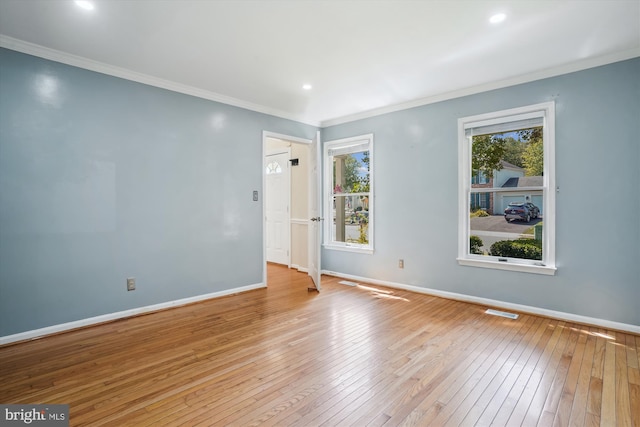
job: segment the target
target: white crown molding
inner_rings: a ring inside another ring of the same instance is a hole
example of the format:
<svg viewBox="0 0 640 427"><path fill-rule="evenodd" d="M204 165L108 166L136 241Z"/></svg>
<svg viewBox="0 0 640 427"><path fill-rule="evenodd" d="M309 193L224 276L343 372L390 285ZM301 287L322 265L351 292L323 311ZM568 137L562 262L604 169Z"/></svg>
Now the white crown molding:
<svg viewBox="0 0 640 427"><path fill-rule="evenodd" d="M169 90L221 103L322 128L355 121L412 108L444 101L470 95L579 71L629 59L640 57L640 48L631 49L607 55L586 59L561 66L547 69L512 78L480 85L419 99L331 119L320 121L312 121L305 117L295 116L279 110L256 104L208 91L125 69L24 41L0 34L0 47L6 48L61 63Z"/></svg>
<svg viewBox="0 0 640 427"><path fill-rule="evenodd" d="M248 291L267 287L264 283L256 283L258 284L249 285L212 293L151 305L108 314L93 317L65 323L38 329L0 337L0 346L18 342L40 338L45 336L59 333L95 325L142 314L177 307L193 303Z"/></svg>
<svg viewBox="0 0 640 427"><path fill-rule="evenodd" d="M331 271L323 270L320 273L340 278L399 289L454 300L504 309L517 311L530 314L556 319L587 325L597 326L602 328L640 334L640 325L629 324L563 312L530 306L462 294L387 281L374 279Z"/></svg>
<svg viewBox="0 0 640 427"><path fill-rule="evenodd" d="M640 57L640 47L607 55L586 59L557 67L546 69L516 77L466 88L437 95L379 108L359 113L321 121L320 127L323 128L373 117L412 108L485 92L552 77L597 67L634 58Z"/></svg>
<svg viewBox="0 0 640 427"><path fill-rule="evenodd" d="M24 41L0 34L0 47L1 47L64 64L128 80L172 91L257 112L314 126L319 127L319 122L312 122L302 117L295 116L279 110L241 100L194 87L167 80L78 56Z"/></svg>

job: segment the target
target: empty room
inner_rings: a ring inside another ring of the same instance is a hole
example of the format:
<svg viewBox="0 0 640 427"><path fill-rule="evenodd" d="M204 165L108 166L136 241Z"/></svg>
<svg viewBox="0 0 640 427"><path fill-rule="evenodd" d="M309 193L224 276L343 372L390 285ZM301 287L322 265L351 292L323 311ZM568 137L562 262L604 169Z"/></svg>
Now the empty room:
<svg viewBox="0 0 640 427"><path fill-rule="evenodd" d="M0 425L84 426L640 426L640 0L483 1L445 0L0 0Z"/></svg>

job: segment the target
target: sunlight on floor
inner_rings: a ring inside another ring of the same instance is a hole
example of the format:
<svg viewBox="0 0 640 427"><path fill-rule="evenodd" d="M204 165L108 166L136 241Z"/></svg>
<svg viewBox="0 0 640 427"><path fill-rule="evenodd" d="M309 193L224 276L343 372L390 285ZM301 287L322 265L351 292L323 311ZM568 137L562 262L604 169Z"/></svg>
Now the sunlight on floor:
<svg viewBox="0 0 640 427"><path fill-rule="evenodd" d="M615 337L604 333L598 332L593 332L585 329L581 329L573 327L568 327L570 330L597 337L603 338L609 340L616 341ZM557 327L563 328L567 328L566 326L558 325Z"/></svg>
<svg viewBox="0 0 640 427"><path fill-rule="evenodd" d="M392 291L381 290L376 288L371 287L362 285L357 285L358 288L374 292L378 293L391 294L392 294Z"/></svg>
<svg viewBox="0 0 640 427"><path fill-rule="evenodd" d="M357 287L364 290L370 291L373 296L377 298L391 299L400 300L404 301L409 302L410 300L406 298L393 295L393 292L391 291L384 290L358 284Z"/></svg>
<svg viewBox="0 0 640 427"><path fill-rule="evenodd" d="M586 333L590 334L591 335L596 336L615 341L615 337L601 333L595 332L590 332L586 331ZM584 329L582 332L585 332Z"/></svg>

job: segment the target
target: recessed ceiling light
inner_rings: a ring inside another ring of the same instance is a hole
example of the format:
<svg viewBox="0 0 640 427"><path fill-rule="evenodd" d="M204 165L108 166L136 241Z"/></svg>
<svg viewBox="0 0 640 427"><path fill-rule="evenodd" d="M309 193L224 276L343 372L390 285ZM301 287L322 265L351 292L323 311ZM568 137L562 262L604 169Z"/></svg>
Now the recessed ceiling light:
<svg viewBox="0 0 640 427"><path fill-rule="evenodd" d="M305 90L310 90L312 89L312 85L310 84L305 84L301 87Z"/></svg>
<svg viewBox="0 0 640 427"><path fill-rule="evenodd" d="M491 15L490 22L493 24L495 24L503 22L506 18L506 14L502 13L499 13L492 16Z"/></svg>
<svg viewBox="0 0 640 427"><path fill-rule="evenodd" d="M76 0L75 3L78 6L83 9L88 10L93 10L95 7L93 3L89 1L85 0Z"/></svg>

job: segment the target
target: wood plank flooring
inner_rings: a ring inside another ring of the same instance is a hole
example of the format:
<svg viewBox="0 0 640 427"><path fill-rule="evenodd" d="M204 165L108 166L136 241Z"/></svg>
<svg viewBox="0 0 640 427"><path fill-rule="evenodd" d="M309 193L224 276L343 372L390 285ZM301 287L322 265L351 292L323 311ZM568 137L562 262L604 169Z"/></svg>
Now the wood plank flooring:
<svg viewBox="0 0 640 427"><path fill-rule="evenodd" d="M243 293L0 348L0 403L70 403L70 425L149 426L527 426L640 426L640 336L523 314L516 321L484 314L485 307L366 284L355 287L338 284L339 279L324 276L322 293L308 292L309 276L275 265L269 265L269 289Z"/></svg>

